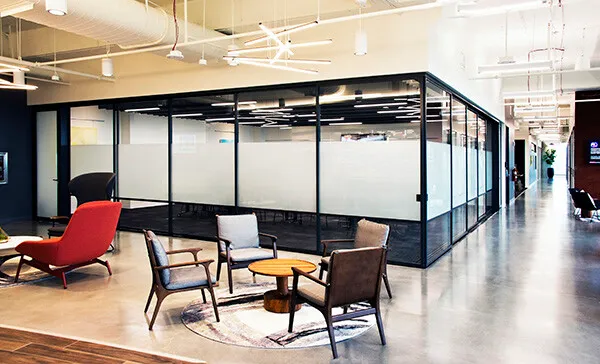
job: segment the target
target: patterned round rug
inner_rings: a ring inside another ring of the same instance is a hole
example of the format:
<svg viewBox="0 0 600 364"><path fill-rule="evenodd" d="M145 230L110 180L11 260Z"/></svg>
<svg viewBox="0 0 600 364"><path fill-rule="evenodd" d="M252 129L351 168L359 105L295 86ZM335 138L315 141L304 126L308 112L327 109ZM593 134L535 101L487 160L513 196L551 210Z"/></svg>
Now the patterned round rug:
<svg viewBox="0 0 600 364"><path fill-rule="evenodd" d="M182 321L188 329L206 338L223 343L249 347L266 348L299 348L324 345L330 344L325 322L323 315L317 310L306 304L295 314L294 329L292 333L288 333L289 314L279 314L266 311L263 307L263 293L276 288L275 284L259 283L255 284L236 284L234 294L230 295L227 287L221 287L215 290L220 318L220 322L216 322L209 293L206 304L200 299L193 301L185 307L182 313ZM371 315L353 319L341 321L334 324L336 342L340 342L359 335L365 332L375 324L375 315ZM362 306L354 305L349 308L349 312ZM342 313L341 309L334 309L334 314Z"/></svg>
<svg viewBox="0 0 600 364"><path fill-rule="evenodd" d="M42 280L52 277L51 275L25 264L22 266L19 278L19 282L15 284L14 279L20 258L20 256L12 258L6 259L6 257L0 257L0 288L7 288Z"/></svg>

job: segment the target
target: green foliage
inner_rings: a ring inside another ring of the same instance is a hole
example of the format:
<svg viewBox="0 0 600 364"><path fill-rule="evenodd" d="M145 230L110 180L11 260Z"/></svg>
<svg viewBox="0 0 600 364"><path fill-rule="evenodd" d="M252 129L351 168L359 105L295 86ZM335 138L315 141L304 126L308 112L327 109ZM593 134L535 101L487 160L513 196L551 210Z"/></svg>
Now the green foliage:
<svg viewBox="0 0 600 364"><path fill-rule="evenodd" d="M554 149L546 149L546 150L543 155L543 158L544 162L550 166L552 166L555 161L556 157L556 150Z"/></svg>
<svg viewBox="0 0 600 364"><path fill-rule="evenodd" d="M1 227L0 228L0 243L8 240L9 238L7 234L3 231Z"/></svg>

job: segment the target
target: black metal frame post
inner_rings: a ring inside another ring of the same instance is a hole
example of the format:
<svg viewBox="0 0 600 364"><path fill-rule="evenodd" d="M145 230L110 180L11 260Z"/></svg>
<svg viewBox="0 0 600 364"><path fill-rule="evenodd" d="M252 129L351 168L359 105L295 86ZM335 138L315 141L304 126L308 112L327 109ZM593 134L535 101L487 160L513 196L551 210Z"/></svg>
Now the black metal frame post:
<svg viewBox="0 0 600 364"><path fill-rule="evenodd" d="M57 111L57 177L58 181L57 192L57 214L63 216L69 216L71 212L71 199L68 187L69 182L71 178L70 163L70 141L71 137L70 132L70 107L61 104Z"/></svg>
<svg viewBox="0 0 600 364"><path fill-rule="evenodd" d="M239 132L239 94L235 92L234 97L234 160L234 201L235 211L237 215L239 212L239 149L239 145L240 141Z"/></svg>
<svg viewBox="0 0 600 364"><path fill-rule="evenodd" d="M173 107L172 98L167 99L168 119L168 217L168 232L171 237L173 234L173 191L172 187L173 171L173 118L172 116L173 112Z"/></svg>
<svg viewBox="0 0 600 364"><path fill-rule="evenodd" d="M320 193L320 180L321 182L320 173L320 156L321 134L321 114L320 99L321 87L317 84L315 89L316 91L315 101L316 113L316 154L316 159L315 163L316 173L316 242L316 252L318 253L322 252L321 241L321 216Z"/></svg>
<svg viewBox="0 0 600 364"><path fill-rule="evenodd" d="M420 197L421 209L420 213L421 223L421 267L423 268L427 267L427 203L428 199L427 182L427 130L426 97L426 83L427 77L424 75L419 78L420 87L421 125L421 145L420 162L421 190Z"/></svg>

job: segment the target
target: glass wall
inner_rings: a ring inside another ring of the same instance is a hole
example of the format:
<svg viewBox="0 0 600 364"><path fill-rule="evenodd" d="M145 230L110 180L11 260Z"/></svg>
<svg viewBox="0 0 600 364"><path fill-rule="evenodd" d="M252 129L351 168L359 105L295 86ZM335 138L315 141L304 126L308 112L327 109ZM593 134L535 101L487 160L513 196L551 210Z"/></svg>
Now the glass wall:
<svg viewBox="0 0 600 364"><path fill-rule="evenodd" d="M174 234L211 239L217 234L215 214L229 214L235 211L234 165L235 119L235 111L234 94L224 94L211 96L176 98L172 100L172 199L173 203L172 230Z"/></svg>
<svg viewBox="0 0 600 364"><path fill-rule="evenodd" d="M167 101L162 100L144 102L126 103L117 105L119 130L117 187L118 197L123 203L123 209L121 215L120 226L132 229L151 229L160 232L168 232L169 218L168 202L169 198L169 164L168 160L169 152L169 126Z"/></svg>
<svg viewBox="0 0 600 364"><path fill-rule="evenodd" d="M467 127L466 108L464 104L454 97L452 99L452 193L453 209L452 220L453 242L458 241L467 231Z"/></svg>
<svg viewBox="0 0 600 364"><path fill-rule="evenodd" d="M427 220L427 262L432 262L448 250L452 244L451 228L452 220L452 185L451 170L452 166L451 151L452 147L450 117L450 95L434 84L427 83L426 94L427 134Z"/></svg>
<svg viewBox="0 0 600 364"><path fill-rule="evenodd" d="M296 88L240 93L238 105L239 141L239 183L238 187L240 211L256 213L262 231L278 236L277 246L300 251L312 251L317 251L316 185L316 87Z"/></svg>
<svg viewBox="0 0 600 364"><path fill-rule="evenodd" d="M295 86L266 87L228 92L208 92L157 99L143 98L104 105L73 107L71 111L71 170L73 176L92 171L115 171L117 175L117 198L124 203L120 224L121 229L137 231L151 229L161 233L211 240L216 233L216 214L256 213L260 230L277 236L280 249L319 253L321 239L353 238L357 223L362 217L391 226L389 259L391 263L422 267L429 265L448 250L474 226L493 211L492 193L494 189L493 165L497 124L431 75L387 76L356 80L331 81Z"/></svg>
<svg viewBox="0 0 600 364"><path fill-rule="evenodd" d="M420 194L420 112L421 104L419 83L414 80L389 79L381 82L360 82L330 83L322 86L320 90L321 141L320 146L320 184L321 234L323 239L353 238L356 231L356 224L362 218L387 224L391 226L389 260L398 263L414 265L422 264L420 237L420 204L415 197Z"/></svg>
<svg viewBox="0 0 600 364"><path fill-rule="evenodd" d="M71 178L87 173L96 172L113 172L113 144L114 140L113 117L113 112L112 108L103 106L87 106L83 107L74 107L70 109L70 131L71 137L70 166ZM73 197L71 199L71 211L73 212L77 206L77 200Z"/></svg>
<svg viewBox="0 0 600 364"><path fill-rule="evenodd" d="M476 114L472 111L468 109L467 114L467 198L468 202L467 211L467 226L469 229L477 224L478 218L478 146L477 142L478 118Z"/></svg>

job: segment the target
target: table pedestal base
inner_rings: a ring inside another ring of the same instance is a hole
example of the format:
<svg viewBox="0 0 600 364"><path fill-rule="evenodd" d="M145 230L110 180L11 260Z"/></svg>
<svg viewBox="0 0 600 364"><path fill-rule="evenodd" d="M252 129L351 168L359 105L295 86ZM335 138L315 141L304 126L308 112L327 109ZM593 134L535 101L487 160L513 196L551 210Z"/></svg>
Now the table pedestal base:
<svg viewBox="0 0 600 364"><path fill-rule="evenodd" d="M283 295L276 290L267 291L264 295L264 307L267 311L275 313L290 313L290 308L291 294L289 293ZM296 304L295 311L300 310L302 304Z"/></svg>

